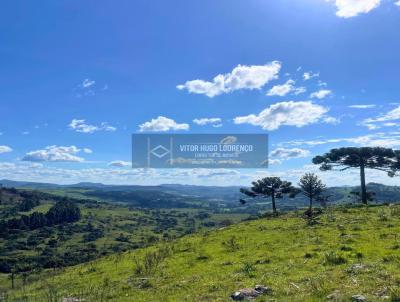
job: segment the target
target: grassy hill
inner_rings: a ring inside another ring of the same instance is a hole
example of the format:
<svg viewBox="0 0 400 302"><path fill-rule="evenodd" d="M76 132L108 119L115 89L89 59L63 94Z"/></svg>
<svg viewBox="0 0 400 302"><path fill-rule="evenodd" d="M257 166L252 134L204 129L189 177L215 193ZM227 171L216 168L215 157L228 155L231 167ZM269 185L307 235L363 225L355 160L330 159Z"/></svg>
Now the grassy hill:
<svg viewBox="0 0 400 302"><path fill-rule="evenodd" d="M91 301L189 301L229 301L229 297L235 290L260 284L272 287L272 292L260 297L255 301L326 301L329 294L332 301L350 301L353 295L361 294L371 301L400 301L400 205L355 207L340 207L324 210L317 224L309 225L300 212L290 212L277 217L249 221L212 231L205 231L169 242L159 243L154 246L105 257L92 262L60 270L42 272L38 275L27 276L23 286L20 281L16 290L7 292L4 296L4 301L60 301L67 297Z"/></svg>
<svg viewBox="0 0 400 302"><path fill-rule="evenodd" d="M64 267L77 264L115 253L147 246L161 240L168 240L203 229L218 227L239 221L249 216L245 214L227 214L189 208L165 209L142 209L115 203L98 202L92 199L80 199L50 194L45 192L10 188L0 188L0 273L16 272L21 278L38 272L43 269ZM58 202L73 202L80 210L81 216L79 220L72 223L49 224L39 227L33 227L20 222L22 218L26 218L39 213L45 214ZM0 293L10 287L10 281L0 277ZM13 221L12 227L7 226Z"/></svg>

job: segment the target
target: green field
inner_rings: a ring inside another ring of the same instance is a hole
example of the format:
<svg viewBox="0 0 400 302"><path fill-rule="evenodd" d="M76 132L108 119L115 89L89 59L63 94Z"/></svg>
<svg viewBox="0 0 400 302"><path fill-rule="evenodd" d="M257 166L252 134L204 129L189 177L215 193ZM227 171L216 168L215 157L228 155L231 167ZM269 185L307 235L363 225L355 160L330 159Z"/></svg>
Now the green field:
<svg viewBox="0 0 400 302"><path fill-rule="evenodd" d="M31 277L40 275L43 269L57 270L61 268L85 262L116 253L152 245L160 241L170 241L176 238L204 229L216 228L238 222L247 218L249 214L235 214L215 213L211 211L189 208L167 209L140 209L122 204L91 201L79 199L70 199L80 208L81 216L78 222L48 226L32 229L23 225L8 232L1 230L0 241L0 272L15 273L15 287L27 283ZM37 213L45 213L55 204L57 199L54 195L36 191L17 190L12 192L2 188L0 199L0 223ZM3 275L0 278L0 293L10 289L13 282ZM27 211L21 211L20 207L23 201L39 200L39 204ZM28 194L24 199L23 194Z"/></svg>
<svg viewBox="0 0 400 302"><path fill-rule="evenodd" d="M120 253L77 266L59 270L45 271L37 275L28 276L24 287L19 281L18 289L5 293L5 301L62 301L62 298L71 297L94 301L229 301L229 297L235 290L260 284L272 287L272 293L259 297L256 301L326 301L328 295L333 294L333 301L350 301L353 295L362 294L370 301L399 301L400 297L400 205L385 206L325 209L319 218L319 223L309 225L299 212L292 212L276 217L244 222L215 230L202 232L134 251ZM0 280L7 280L4 275Z"/></svg>

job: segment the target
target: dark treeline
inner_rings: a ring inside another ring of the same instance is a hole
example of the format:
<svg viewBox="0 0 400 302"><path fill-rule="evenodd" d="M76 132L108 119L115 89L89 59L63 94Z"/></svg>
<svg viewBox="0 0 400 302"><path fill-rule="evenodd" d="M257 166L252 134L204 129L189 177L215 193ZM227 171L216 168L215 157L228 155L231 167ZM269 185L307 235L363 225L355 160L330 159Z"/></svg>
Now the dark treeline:
<svg viewBox="0 0 400 302"><path fill-rule="evenodd" d="M81 217L81 213L79 207L68 199L69 198L65 198L60 201L56 202L46 213L35 212L29 215L23 215L19 218L15 218L7 220L0 221L0 237L3 237L11 231L14 230L32 230L47 226L51 226L64 223L69 223L78 221Z"/></svg>

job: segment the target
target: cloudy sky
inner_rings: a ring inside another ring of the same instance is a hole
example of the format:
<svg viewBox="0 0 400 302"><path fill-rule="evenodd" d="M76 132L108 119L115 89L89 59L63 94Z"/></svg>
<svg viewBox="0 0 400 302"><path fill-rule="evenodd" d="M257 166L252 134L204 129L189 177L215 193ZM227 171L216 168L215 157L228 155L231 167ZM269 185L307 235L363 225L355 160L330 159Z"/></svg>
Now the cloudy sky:
<svg viewBox="0 0 400 302"><path fill-rule="evenodd" d="M400 148L400 33L400 1L392 0L223 0L181 1L177 0L93 1L45 1L18 3L8 0L0 4L0 178L63 183L90 181L119 184L189 183L194 184L248 184L250 180L267 175L277 175L295 181L302 172L317 170L311 164L311 157L338 146L368 146L375 145ZM177 133L269 133L271 166L266 170L142 170L130 168L131 134L140 132ZM324 180L330 185L358 183L357 170L344 174L323 173ZM379 173L368 173L368 180L392 184L399 183L399 178L391 179Z"/></svg>

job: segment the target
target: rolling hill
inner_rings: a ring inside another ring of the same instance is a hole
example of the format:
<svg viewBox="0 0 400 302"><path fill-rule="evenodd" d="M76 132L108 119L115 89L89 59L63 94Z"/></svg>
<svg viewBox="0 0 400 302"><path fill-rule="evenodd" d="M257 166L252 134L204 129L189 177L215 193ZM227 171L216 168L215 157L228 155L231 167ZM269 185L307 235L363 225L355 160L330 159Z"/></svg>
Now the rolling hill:
<svg viewBox="0 0 400 302"><path fill-rule="evenodd" d="M269 204L269 200L263 200L264 205L260 207L257 205L253 207L250 203L244 208L238 202L239 198L244 197L239 192L240 186L234 186L221 187L217 186L200 186L190 185L168 184L153 186L125 185L107 185L99 183L81 183L69 185L63 185L43 183L23 182L7 180L0 180L0 184L9 187L36 189L64 196L74 197L86 199L95 199L102 201L124 203L132 206L144 208L210 208L215 209L228 208L234 211L243 211L254 214L263 209ZM367 190L376 193L374 203L395 202L400 200L400 186L388 186L376 183L368 183ZM330 203L334 204L346 202L351 203L358 203L351 195L350 192L355 191L359 191L359 187L345 186L339 187L329 187L326 193L330 198ZM283 210L291 210L304 207L308 202L304 196L298 195L295 199L285 198L278 201L278 206Z"/></svg>
<svg viewBox="0 0 400 302"><path fill-rule="evenodd" d="M255 301L400 301L400 253L400 243L398 235L400 231L400 205L382 206L354 207L345 206L326 209L318 218L318 223L308 223L302 216L301 212L292 212L276 217L244 222L212 231L202 232L134 251L120 253L70 268L43 272L38 275L27 276L25 282L19 281L18 289L6 292L7 301L73 301L163 301L228 301L234 292L244 288L254 288L258 283L269 288Z"/></svg>

